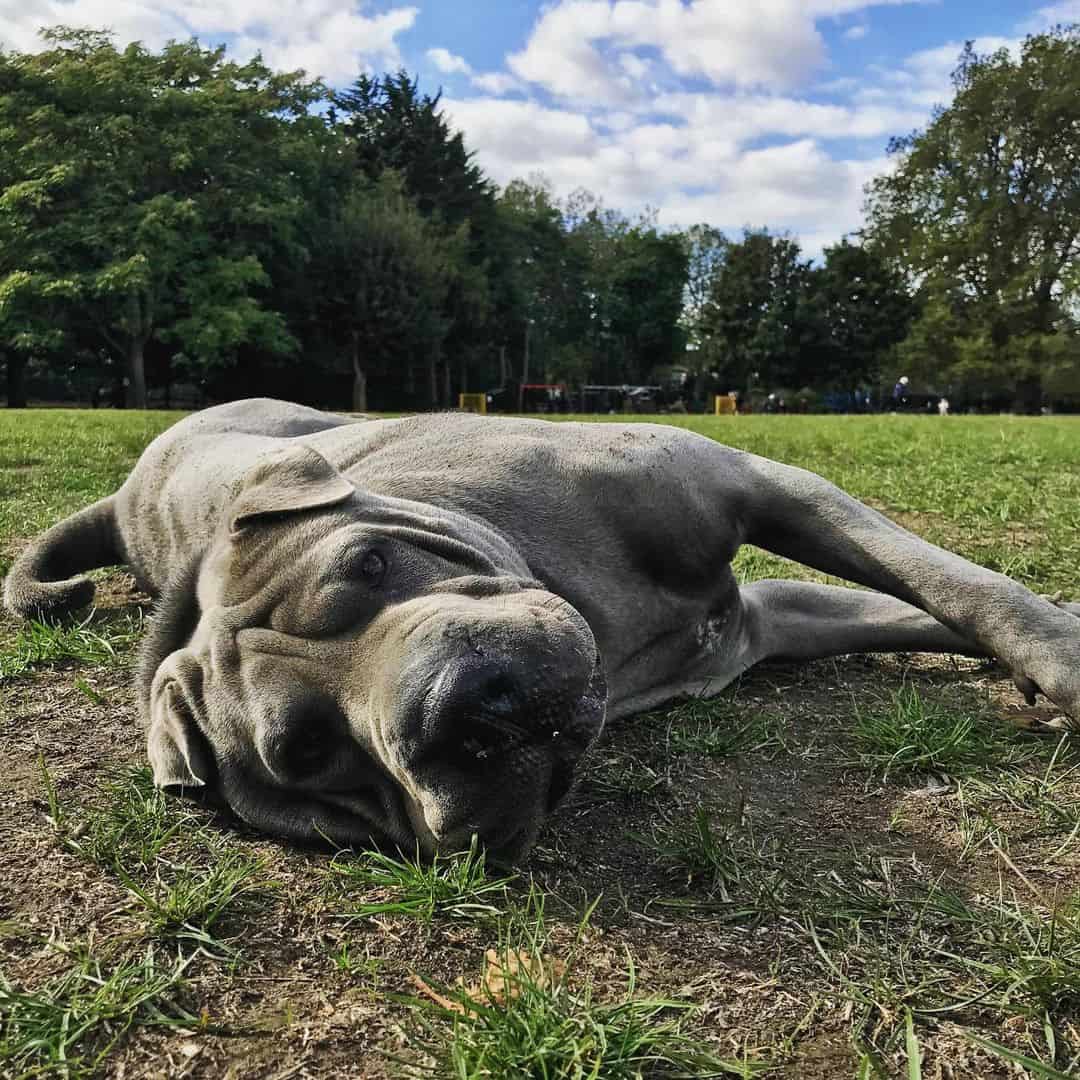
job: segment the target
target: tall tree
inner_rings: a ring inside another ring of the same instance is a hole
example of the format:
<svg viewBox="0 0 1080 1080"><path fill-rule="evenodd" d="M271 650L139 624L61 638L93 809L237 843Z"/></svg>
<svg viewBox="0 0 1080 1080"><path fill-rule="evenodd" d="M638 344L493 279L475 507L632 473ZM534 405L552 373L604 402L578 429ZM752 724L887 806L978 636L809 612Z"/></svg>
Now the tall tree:
<svg viewBox="0 0 1080 1080"><path fill-rule="evenodd" d="M503 244L499 261L506 269L495 295L500 305L500 325L512 330L510 342L514 347L515 371L523 372L527 344L531 376L581 382L584 376L582 351L575 347L588 332L589 308L586 286L586 267L579 250L570 244L559 208L546 181L538 177L532 181L514 180L503 190L498 201L500 238Z"/></svg>
<svg viewBox="0 0 1080 1080"><path fill-rule="evenodd" d="M324 91L299 75L277 74L257 60L242 65L226 61L223 49L204 49L194 42L168 45L156 54L135 43L119 51L105 33L60 28L44 33L52 47L38 54L0 54L0 131L12 160L0 199L6 230L33 239L23 246L24 265L8 268L9 275L32 274L22 291L25 304L50 302L62 283L74 283L79 313L112 348L127 372L130 405L146 405L144 353L151 338L169 342L195 365L211 364L251 341L270 351L287 350L293 345L280 316L262 303L268 283L261 257L289 233L299 202L297 157L304 152L305 134L322 126L308 111Z"/></svg>
<svg viewBox="0 0 1080 1080"><path fill-rule="evenodd" d="M1075 294L1080 243L1080 134L1075 105L1080 92L1080 36L1076 28L1061 28L1026 38L1016 57L1007 48L981 56L969 42L952 77L956 92L952 105L937 111L927 129L891 142L896 168L873 182L869 190L867 238L904 268L925 296L924 318L962 338L949 348L955 377L980 379L992 372L1014 384L1018 401L1031 408L1038 403L1049 343L1063 331L1068 298Z"/></svg>
<svg viewBox="0 0 1080 1080"><path fill-rule="evenodd" d="M452 130L441 109L441 94L421 94L417 81L401 71L376 78L363 74L347 89L332 95L331 122L343 130L354 151L356 168L369 180L375 180L389 169L400 176L406 193L414 200L420 212L450 237L466 225L467 259L448 290L445 301L446 334L432 341L427 360L430 405L449 404L452 365L463 374L468 358L477 353L490 335L488 324L492 295L507 267L500 264L494 189L467 150L462 133ZM444 377L442 390L438 387L437 368L442 364Z"/></svg>
<svg viewBox="0 0 1080 1080"><path fill-rule="evenodd" d="M816 361L817 381L849 388L876 381L890 361L897 345L906 338L917 306L901 273L875 249L845 240L824 250L824 265L812 272L810 281L811 303L816 304L822 331L817 343L820 354Z"/></svg>
<svg viewBox="0 0 1080 1080"><path fill-rule="evenodd" d="M712 291L705 309L703 325L716 344L720 372L729 386L792 386L814 382L816 373L807 362L820 330L820 317L808 302L811 268L794 238L762 231L747 230L741 241L729 243L718 272L713 277Z"/></svg>
<svg viewBox="0 0 1080 1080"><path fill-rule="evenodd" d="M447 331L444 310L445 297L462 263L463 232L449 238L435 229L403 192L400 180L393 172L384 172L375 183L357 180L352 190L322 223L318 246L306 269L317 293L316 317L329 332L353 379L352 408L362 412L368 408L367 385L369 376L396 369L401 380L416 351L430 349Z"/></svg>

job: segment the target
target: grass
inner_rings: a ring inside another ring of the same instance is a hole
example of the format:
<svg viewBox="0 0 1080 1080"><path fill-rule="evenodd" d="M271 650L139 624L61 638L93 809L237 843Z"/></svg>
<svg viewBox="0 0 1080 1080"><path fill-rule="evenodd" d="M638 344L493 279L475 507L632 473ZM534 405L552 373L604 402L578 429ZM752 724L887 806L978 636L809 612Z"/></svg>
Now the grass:
<svg viewBox="0 0 1080 1080"><path fill-rule="evenodd" d="M156 791L144 767L129 694L115 687L142 627L135 607L48 626L0 621L0 972L0 1075L142 1074L151 1060L206 1076L304 1071L322 1079L363 1069L379 1078L395 1075L402 1055L417 1074L460 1078L745 1075L796 1077L1061 1077L1080 1074L1080 753L1071 741L1019 735L1001 718L1020 703L1002 671L945 661L854 660L760 668L742 677L735 698L685 702L647 718L620 720L519 880L491 873L477 849L432 863L397 853L319 853L261 841L257 849L200 809ZM929 539L1046 592L1080 598L1080 423L1073 418L689 417L674 420L712 438L819 472ZM50 410L0 415L0 571L41 528L118 487L145 443L176 415ZM507 967L525 949L547 964L510 975L510 996L472 997L488 949ZM747 546L734 563L741 581L779 575L823 582L824 575ZM402 995L416 971L461 1011ZM925 773L950 777L934 797L921 790ZM32 764L40 754L56 772L41 787ZM259 1038L205 1039L211 1014L226 1034ZM579 915L604 893L584 929Z"/></svg>
<svg viewBox="0 0 1080 1080"><path fill-rule="evenodd" d="M74 834L65 837L69 848L86 858L112 870L127 873L151 870L168 845L180 837L190 846L211 838L199 816L181 800L169 798L154 785L149 767L139 766L123 770L114 778L101 783L99 805L83 812L77 826L71 826ZM50 805L55 810L56 801L55 788L51 788Z"/></svg>
<svg viewBox="0 0 1080 1080"><path fill-rule="evenodd" d="M238 921L241 916L251 918L276 884L261 878L264 862L237 852L227 851L216 858L210 867L167 867L159 862L153 879L141 881L121 872L121 880L141 905L142 920L148 933L157 938L195 946L215 955L232 956L233 952L228 942L215 935L220 923L229 915L239 931Z"/></svg>
<svg viewBox="0 0 1080 1080"><path fill-rule="evenodd" d="M579 976L575 968L584 965L583 937L588 913L562 959L545 921L542 903L533 898L504 935L498 948L488 953L486 968L473 988L449 988L437 1005L415 998L411 1047L422 1054L426 1064L409 1069L411 1076L434 1075L469 1080L496 1078L569 1080L658 1078L753 1077L768 1071L768 1064L747 1055L742 1060L723 1058L688 1024L698 1010L687 1000L639 994L632 960L627 959L624 989L611 1000L601 1000L587 971Z"/></svg>
<svg viewBox="0 0 1080 1080"><path fill-rule="evenodd" d="M41 768L50 818L66 849L109 870L126 888L137 905L144 932L152 938L198 948L217 956L234 956L230 944L214 933L227 917L234 922L242 915L250 915L277 886L263 876L265 861L228 848L220 836L191 806L156 789L148 767L129 768L101 786L97 806L70 809L61 805L54 782L42 760Z"/></svg>
<svg viewBox="0 0 1080 1080"><path fill-rule="evenodd" d="M7 1076L59 1075L73 1080L94 1075L107 1055L131 1028L138 1026L175 1026L195 1019L176 1004L185 965L174 960L163 966L150 948L139 958L107 966L83 948L76 951L72 965L33 991L17 988L0 971L0 1072Z"/></svg>
<svg viewBox="0 0 1080 1080"><path fill-rule="evenodd" d="M955 776L965 775L984 767L1019 763L1032 754L1031 744L1025 745L999 721L994 720L985 705L973 708L970 703L956 704L944 698L928 698L908 683L891 694L887 701L856 707L852 736L857 754L857 762L885 780L894 774L932 772Z"/></svg>
<svg viewBox="0 0 1080 1080"><path fill-rule="evenodd" d="M93 611L83 619L73 623L33 621L21 624L9 642L0 642L0 683L17 678L39 668L70 662L86 665L111 666L125 661L139 638L142 630L142 618L128 613L108 614Z"/></svg>
<svg viewBox="0 0 1080 1080"><path fill-rule="evenodd" d="M332 885L342 900L342 911L350 917L367 918L383 915L407 916L428 924L436 917L460 920L489 919L505 912L513 876L489 877L484 856L475 836L468 851L429 860L417 853L410 859L399 854L396 858L381 852L341 853L330 863L329 872ZM373 893L378 899L363 899Z"/></svg>
<svg viewBox="0 0 1080 1080"><path fill-rule="evenodd" d="M938 881L927 887L903 889L890 898L890 919L869 932L861 922L837 924L826 930L811 919L807 924L821 963L853 1006L860 1040L882 1055L904 1035L896 1017L912 1014L923 1027L948 1019L965 1027L965 1037L977 1041L982 1037L968 1027L978 1016L997 1015L1030 1024L1032 1044L1026 1056L1048 1070L1063 1068L1066 1073L1080 1065L1080 1033L1075 1020L1080 999L1080 909L1075 901L1045 908L1046 898L1021 897L1003 885L995 896L967 897L953 883ZM859 950L851 950L848 939L858 932Z"/></svg>
<svg viewBox="0 0 1080 1080"><path fill-rule="evenodd" d="M788 884L776 839L756 837L752 824L740 814L717 819L703 807L698 807L689 824L671 826L651 839L652 848L680 874L684 874L686 887L704 892L708 900L724 907L726 917L732 919L756 918L781 909Z"/></svg>
<svg viewBox="0 0 1080 1080"><path fill-rule="evenodd" d="M761 713L746 714L741 705L726 698L713 699L689 699L666 711L671 747L676 753L691 753L717 759L728 758L742 753L772 755L787 750L782 728L775 718Z"/></svg>

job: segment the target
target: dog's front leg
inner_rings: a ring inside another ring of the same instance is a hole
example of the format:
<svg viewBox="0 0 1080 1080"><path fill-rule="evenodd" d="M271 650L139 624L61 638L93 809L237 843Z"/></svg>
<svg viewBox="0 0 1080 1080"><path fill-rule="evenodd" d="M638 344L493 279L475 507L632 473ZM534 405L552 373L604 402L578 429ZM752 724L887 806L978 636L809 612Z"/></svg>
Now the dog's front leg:
<svg viewBox="0 0 1080 1080"><path fill-rule="evenodd" d="M1040 690L1076 721L1080 721L1080 626L1075 618L1076 605L1061 606L1035 595L1018 583L920 539L815 474L747 454L732 454L723 467L724 496L733 503L743 539L760 547L829 573L892 595L929 613L935 620L1007 665L1025 695Z"/></svg>

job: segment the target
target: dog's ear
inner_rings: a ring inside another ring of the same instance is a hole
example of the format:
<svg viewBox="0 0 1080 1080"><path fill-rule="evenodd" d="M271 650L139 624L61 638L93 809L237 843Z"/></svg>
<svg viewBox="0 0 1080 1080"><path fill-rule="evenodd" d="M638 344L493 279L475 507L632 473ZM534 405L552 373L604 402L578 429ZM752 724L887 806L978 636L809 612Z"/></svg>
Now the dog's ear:
<svg viewBox="0 0 1080 1080"><path fill-rule="evenodd" d="M172 677L158 682L154 689L150 709L150 724L148 736L148 754L152 768L155 785L160 788L204 788L212 782L215 772L213 757L208 744L195 719L193 711L178 681Z"/></svg>
<svg viewBox="0 0 1080 1080"><path fill-rule="evenodd" d="M232 533L239 533L249 526L270 520L277 516L329 506L343 501L355 493L355 488L318 452L303 444L274 452L266 456L246 474L229 513L230 526Z"/></svg>

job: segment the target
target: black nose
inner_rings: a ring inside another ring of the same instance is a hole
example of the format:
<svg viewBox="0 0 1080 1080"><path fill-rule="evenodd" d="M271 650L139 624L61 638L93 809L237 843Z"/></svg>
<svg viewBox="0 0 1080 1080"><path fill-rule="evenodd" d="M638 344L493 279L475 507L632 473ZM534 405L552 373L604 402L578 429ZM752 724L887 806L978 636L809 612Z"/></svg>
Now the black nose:
<svg viewBox="0 0 1080 1080"><path fill-rule="evenodd" d="M564 727L585 689L584 685L573 685L575 680L544 677L542 672L529 672L519 661L461 660L446 669L436 681L424 704L424 724L427 748L466 767L477 768L509 751L562 738Z"/></svg>
<svg viewBox="0 0 1080 1080"><path fill-rule="evenodd" d="M440 743L452 742L463 746L466 752L480 761L529 735L537 718L521 679L509 665L478 664L460 662L443 673L425 704L427 736Z"/></svg>

